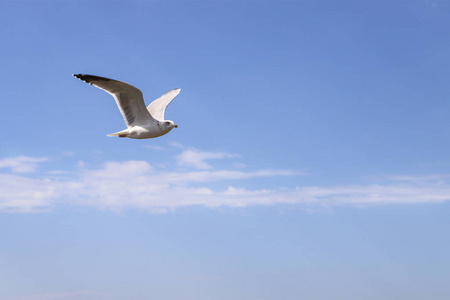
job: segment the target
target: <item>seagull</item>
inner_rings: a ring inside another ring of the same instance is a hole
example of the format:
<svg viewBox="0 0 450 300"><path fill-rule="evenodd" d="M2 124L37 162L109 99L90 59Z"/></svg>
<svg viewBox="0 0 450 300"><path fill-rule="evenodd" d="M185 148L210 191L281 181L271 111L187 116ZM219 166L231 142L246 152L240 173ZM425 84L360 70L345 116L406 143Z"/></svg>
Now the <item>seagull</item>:
<svg viewBox="0 0 450 300"><path fill-rule="evenodd" d="M113 96L128 128L121 131L109 134L106 136L113 136L126 137L136 139L140 139L155 138L166 134L174 128L178 127L173 121L164 119L165 109L171 102L180 93L181 89L174 89L166 93L159 98L155 100L146 108L142 92L137 88L124 82L98 76L82 74L73 74L73 76L81 80L107 92Z"/></svg>

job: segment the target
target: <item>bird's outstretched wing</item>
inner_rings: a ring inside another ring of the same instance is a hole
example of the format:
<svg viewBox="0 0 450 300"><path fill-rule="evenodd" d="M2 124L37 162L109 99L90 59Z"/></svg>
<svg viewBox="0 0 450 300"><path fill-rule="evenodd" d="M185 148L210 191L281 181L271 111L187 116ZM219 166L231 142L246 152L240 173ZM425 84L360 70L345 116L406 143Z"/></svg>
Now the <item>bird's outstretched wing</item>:
<svg viewBox="0 0 450 300"><path fill-rule="evenodd" d="M166 118L164 117L166 108L171 102L175 97L177 97L181 90L182 89L174 89L166 93L159 98L153 101L147 108L152 117L160 121L162 121Z"/></svg>
<svg viewBox="0 0 450 300"><path fill-rule="evenodd" d="M148 110L146 109L142 93L140 90L133 86L123 82L103 77L81 74L74 74L75 77L109 93L114 97L121 113L127 126L131 127L135 125L140 125L148 123L153 119Z"/></svg>

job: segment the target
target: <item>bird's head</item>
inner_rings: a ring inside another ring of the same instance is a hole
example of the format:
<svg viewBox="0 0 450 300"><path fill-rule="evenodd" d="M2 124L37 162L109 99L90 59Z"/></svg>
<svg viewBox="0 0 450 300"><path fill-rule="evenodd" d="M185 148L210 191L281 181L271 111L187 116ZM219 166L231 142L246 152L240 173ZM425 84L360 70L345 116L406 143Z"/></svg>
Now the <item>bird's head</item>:
<svg viewBox="0 0 450 300"><path fill-rule="evenodd" d="M173 121L169 120L164 120L166 121L161 122L164 127L168 129L178 128L178 124L177 126Z"/></svg>

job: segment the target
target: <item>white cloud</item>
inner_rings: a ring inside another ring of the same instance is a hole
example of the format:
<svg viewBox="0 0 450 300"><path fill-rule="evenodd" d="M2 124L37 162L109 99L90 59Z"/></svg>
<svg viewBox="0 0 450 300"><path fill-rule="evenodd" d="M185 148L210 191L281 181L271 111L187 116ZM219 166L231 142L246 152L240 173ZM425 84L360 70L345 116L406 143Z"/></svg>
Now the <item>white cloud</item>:
<svg viewBox="0 0 450 300"><path fill-rule="evenodd" d="M61 170L54 170L46 172L46 174L52 175L56 175L67 174L67 171Z"/></svg>
<svg viewBox="0 0 450 300"><path fill-rule="evenodd" d="M405 204L416 203L438 203L450 200L450 174L422 176L388 176L376 183L368 184L320 187L316 186L278 187L251 189L246 187L248 181L256 181L260 178L303 175L302 173L290 170L258 170L254 171L230 170L169 171L151 165L145 161L130 161L118 162L110 161L95 169L81 165L71 175L72 180L68 181L66 176L59 177L55 174L49 178L32 178L26 174L0 174L0 211L11 211L26 212L50 209L56 205L90 206L105 209L117 210L134 209L156 212L166 212L177 208L198 205L209 207L247 207L257 205L266 205L289 204L308 207L315 206L328 206L349 205L356 206L401 203Z"/></svg>
<svg viewBox="0 0 450 300"><path fill-rule="evenodd" d="M169 142L169 145L173 147L181 149L185 149L186 147L182 144L178 142L174 141L170 141L172 142Z"/></svg>
<svg viewBox="0 0 450 300"><path fill-rule="evenodd" d="M145 161L127 161L122 163L114 162L106 162L102 168L97 170L84 170L81 174L79 180L64 184L65 198L69 198L75 203L86 205L94 204L103 208L117 209L128 208L149 209L147 210L174 208L189 205L204 205L209 206L226 205L226 193L214 191L208 186L209 182L217 181L224 182L249 179L261 177L282 176L296 175L296 172L280 170L263 170L251 172L227 171L229 170L190 172L168 172L157 170ZM218 202L210 197L223 199Z"/></svg>
<svg viewBox="0 0 450 300"><path fill-rule="evenodd" d="M23 212L36 211L48 209L52 206L54 198L57 196L56 191L57 187L55 183L49 180L41 179L35 179L23 176L8 174L0 174L0 211L14 211Z"/></svg>
<svg viewBox="0 0 450 300"><path fill-rule="evenodd" d="M62 153L62 156L70 157L75 155L75 153L71 151L66 151Z"/></svg>
<svg viewBox="0 0 450 300"><path fill-rule="evenodd" d="M165 150L165 148L160 146L154 145L145 145L142 147L152 150L160 151Z"/></svg>
<svg viewBox="0 0 450 300"><path fill-rule="evenodd" d="M20 156L12 158L7 158L0 160L0 168L11 168L12 172L17 173L28 173L33 172L37 169L38 165L38 163L47 161L49 159L44 157L36 158L25 156Z"/></svg>
<svg viewBox="0 0 450 300"><path fill-rule="evenodd" d="M193 167L199 169L212 169L212 166L205 161L215 159L232 158L237 157L240 155L221 152L205 152L192 149L185 149L181 154L176 157L178 165L182 166Z"/></svg>

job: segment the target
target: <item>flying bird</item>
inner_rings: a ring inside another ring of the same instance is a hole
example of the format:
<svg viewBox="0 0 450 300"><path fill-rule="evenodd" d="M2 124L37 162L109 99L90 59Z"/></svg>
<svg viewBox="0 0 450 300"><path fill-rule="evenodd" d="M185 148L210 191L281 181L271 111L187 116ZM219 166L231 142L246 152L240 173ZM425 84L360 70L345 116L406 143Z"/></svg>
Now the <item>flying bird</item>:
<svg viewBox="0 0 450 300"><path fill-rule="evenodd" d="M81 74L73 74L73 76L81 80L107 92L113 96L128 128L118 132L108 134L108 136L113 136L126 137L136 139L140 139L155 138L166 134L174 128L178 127L173 121L164 119L165 109L171 102L180 93L181 89L173 89L152 102L146 108L142 92L137 88L124 82L119 81L103 77Z"/></svg>

